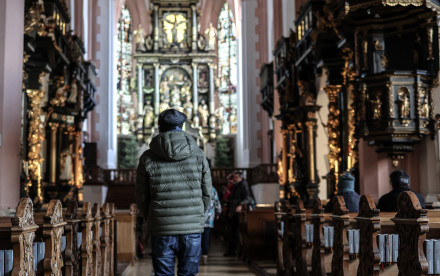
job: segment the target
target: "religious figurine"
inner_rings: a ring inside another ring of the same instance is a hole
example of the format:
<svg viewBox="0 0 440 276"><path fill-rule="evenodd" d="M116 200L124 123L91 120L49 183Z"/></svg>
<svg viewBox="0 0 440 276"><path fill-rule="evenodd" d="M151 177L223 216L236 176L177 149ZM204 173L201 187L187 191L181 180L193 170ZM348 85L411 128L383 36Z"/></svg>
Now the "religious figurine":
<svg viewBox="0 0 440 276"><path fill-rule="evenodd" d="M147 101L147 102L144 108L145 112L144 116L144 120L143 125L144 129L149 128L153 125L154 119L154 110L152 106L150 101Z"/></svg>
<svg viewBox="0 0 440 276"><path fill-rule="evenodd" d="M381 107L382 103L380 99L379 95L376 94L375 98L369 100L370 102L373 114L373 120L377 120L380 119L381 115Z"/></svg>
<svg viewBox="0 0 440 276"><path fill-rule="evenodd" d="M217 30L213 27L212 22L210 22L208 27L205 31L205 35L207 40L207 44L206 45L205 50L215 50L216 46L216 44Z"/></svg>
<svg viewBox="0 0 440 276"><path fill-rule="evenodd" d="M153 49L154 41L151 35L149 35L146 37L145 44L146 48L149 52L150 51Z"/></svg>
<svg viewBox="0 0 440 276"><path fill-rule="evenodd" d="M208 107L204 99L202 99L200 104L198 108L198 110L200 114L200 123L202 127L207 127L208 125L209 112Z"/></svg>
<svg viewBox="0 0 440 276"><path fill-rule="evenodd" d="M205 50L206 48L206 40L204 36L200 35L199 36L197 42L197 43L199 50Z"/></svg>
<svg viewBox="0 0 440 276"><path fill-rule="evenodd" d="M163 94L161 97L161 102L159 106L159 111L160 113L170 108L169 101L169 99L166 99Z"/></svg>
<svg viewBox="0 0 440 276"><path fill-rule="evenodd" d="M174 87L172 91L171 92L171 106L176 107L181 106L180 95L180 91L177 86L178 85L174 85Z"/></svg>
<svg viewBox="0 0 440 276"><path fill-rule="evenodd" d="M426 89L424 88L420 88L420 94L421 102L420 113L420 117L428 117L429 115L429 107L428 98L426 94Z"/></svg>
<svg viewBox="0 0 440 276"><path fill-rule="evenodd" d="M183 106L184 112L183 112L187 117L189 120L192 116L193 109L193 105L190 98L188 97L187 96L186 101Z"/></svg>
<svg viewBox="0 0 440 276"><path fill-rule="evenodd" d="M54 97L50 102L51 105L58 106L65 106L65 103L67 99L67 95L66 90L67 86L63 84L63 79L59 79L61 80L58 80L58 89L57 89Z"/></svg>
<svg viewBox="0 0 440 276"><path fill-rule="evenodd" d="M73 179L72 153L71 152L71 144L70 146L65 148L60 154L60 172L59 179L63 181L68 181L70 185L70 183Z"/></svg>
<svg viewBox="0 0 440 276"><path fill-rule="evenodd" d="M397 90L398 97L398 103L399 117L402 118L406 118L410 117L410 105L409 92L407 88L403 87L402 87Z"/></svg>
<svg viewBox="0 0 440 276"><path fill-rule="evenodd" d="M222 104L220 103L219 107L215 110L215 116L216 116L218 121L218 125L221 127L223 125L224 119L224 114L225 110Z"/></svg>
<svg viewBox="0 0 440 276"><path fill-rule="evenodd" d="M141 25L142 24L139 24L137 29L134 31L135 43L136 47L136 51L146 51L145 44L145 32Z"/></svg>
<svg viewBox="0 0 440 276"><path fill-rule="evenodd" d="M177 13L173 13L166 16L163 20L164 32L166 35L166 45L173 45L180 46L180 42L184 39L185 32L187 27L186 25L187 19L181 14Z"/></svg>
<svg viewBox="0 0 440 276"><path fill-rule="evenodd" d="M77 81L78 80L74 79L71 84L70 87L70 94L67 100L68 104L69 103L75 104L77 101Z"/></svg>

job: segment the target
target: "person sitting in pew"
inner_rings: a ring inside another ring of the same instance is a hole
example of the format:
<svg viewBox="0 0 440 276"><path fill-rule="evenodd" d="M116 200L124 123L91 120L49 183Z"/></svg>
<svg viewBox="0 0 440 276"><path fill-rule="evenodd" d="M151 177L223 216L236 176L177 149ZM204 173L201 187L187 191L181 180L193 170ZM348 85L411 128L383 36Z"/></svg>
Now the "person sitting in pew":
<svg viewBox="0 0 440 276"><path fill-rule="evenodd" d="M338 185L338 195L342 195L345 201L346 207L350 212L355 213L359 212L359 205L360 195L354 191L355 177L348 172L347 172L341 176ZM334 197L330 199L325 208L325 213L329 213L333 212L333 203Z"/></svg>
<svg viewBox="0 0 440 276"><path fill-rule="evenodd" d="M397 212L397 204L398 198L401 192L405 191L409 191L414 192L420 201L421 207L425 209L424 199L423 196L413 191L409 188L410 182L410 178L408 174L403 170L396 170L390 174L390 182L393 188L392 191L382 196L379 200L377 207L381 212Z"/></svg>

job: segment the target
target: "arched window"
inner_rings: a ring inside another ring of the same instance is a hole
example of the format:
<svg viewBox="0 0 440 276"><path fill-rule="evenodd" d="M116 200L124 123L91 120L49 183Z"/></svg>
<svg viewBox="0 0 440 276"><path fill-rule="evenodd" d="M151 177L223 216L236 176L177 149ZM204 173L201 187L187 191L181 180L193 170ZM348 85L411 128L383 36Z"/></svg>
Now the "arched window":
<svg viewBox="0 0 440 276"><path fill-rule="evenodd" d="M136 126L135 122L137 118L135 107L133 102L131 82L132 78L132 26L131 17L128 9L124 5L117 25L118 29L117 37L115 43L117 74L116 79L117 99L117 134L128 135L134 133Z"/></svg>
<svg viewBox="0 0 440 276"><path fill-rule="evenodd" d="M218 20L218 77L220 81L219 86L219 111L223 113L218 115L223 117L221 134L227 135L237 133L237 96L236 92L237 84L237 72L236 39L234 35L235 25L233 19L232 12L226 2L222 8Z"/></svg>

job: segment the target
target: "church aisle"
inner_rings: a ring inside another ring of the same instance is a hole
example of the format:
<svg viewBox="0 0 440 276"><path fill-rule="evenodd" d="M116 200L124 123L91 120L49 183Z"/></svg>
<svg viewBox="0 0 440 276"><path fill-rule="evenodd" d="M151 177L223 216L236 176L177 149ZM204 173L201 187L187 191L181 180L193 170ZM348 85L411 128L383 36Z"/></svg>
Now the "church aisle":
<svg viewBox="0 0 440 276"><path fill-rule="evenodd" d="M208 265L200 265L198 276L224 276L228 275L243 276L252 276L256 274L251 271L243 262L235 257L223 257L223 253L224 249L221 243L217 238L213 236L211 245L210 254L208 261ZM144 258L135 263L134 266L129 266L122 274L122 276L148 276L152 275L152 261L150 255L146 254Z"/></svg>

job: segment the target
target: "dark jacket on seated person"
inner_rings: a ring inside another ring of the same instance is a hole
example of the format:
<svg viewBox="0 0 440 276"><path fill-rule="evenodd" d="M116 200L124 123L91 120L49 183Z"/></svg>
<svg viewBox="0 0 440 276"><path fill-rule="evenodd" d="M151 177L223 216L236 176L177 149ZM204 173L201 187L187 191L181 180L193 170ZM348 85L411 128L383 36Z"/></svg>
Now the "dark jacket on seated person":
<svg viewBox="0 0 440 276"><path fill-rule="evenodd" d="M382 212L397 212L397 204L398 198L401 192L405 191L409 191L413 192L409 187L410 183L410 177L405 171L401 170L397 170L390 174L390 181L393 187L392 191L382 196L379 200L377 207ZM419 200L422 208L425 208L424 200L423 196L419 194L414 192Z"/></svg>
<svg viewBox="0 0 440 276"><path fill-rule="evenodd" d="M338 185L338 195L342 195L344 199L346 207L350 212L355 213L359 212L359 205L360 195L355 192L354 189L355 178L349 173L345 173L340 179ZM325 212L329 213L333 212L333 205L334 197L330 199L325 208Z"/></svg>

